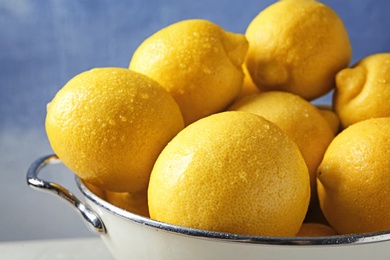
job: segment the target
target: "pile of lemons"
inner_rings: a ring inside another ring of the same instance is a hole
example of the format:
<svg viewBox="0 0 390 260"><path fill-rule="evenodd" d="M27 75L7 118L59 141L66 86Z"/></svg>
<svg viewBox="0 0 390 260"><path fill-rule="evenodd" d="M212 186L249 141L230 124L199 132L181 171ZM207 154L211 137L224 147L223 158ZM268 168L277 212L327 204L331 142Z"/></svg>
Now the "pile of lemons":
<svg viewBox="0 0 390 260"><path fill-rule="evenodd" d="M285 0L276 2L260 12L248 26L245 34L232 33L207 20L184 20L165 27L149 37L138 47L130 61L129 68L97 68L77 74L61 89L47 106L46 131L53 150L68 168L80 177L91 190L111 203L126 210L160 221L195 228L239 234L270 236L311 236L345 234L390 230L390 180L388 171L390 164L390 53L373 54L351 66L352 48L346 29L340 17L329 7L318 1L310 0ZM334 90L332 106L315 106L312 101Z"/></svg>

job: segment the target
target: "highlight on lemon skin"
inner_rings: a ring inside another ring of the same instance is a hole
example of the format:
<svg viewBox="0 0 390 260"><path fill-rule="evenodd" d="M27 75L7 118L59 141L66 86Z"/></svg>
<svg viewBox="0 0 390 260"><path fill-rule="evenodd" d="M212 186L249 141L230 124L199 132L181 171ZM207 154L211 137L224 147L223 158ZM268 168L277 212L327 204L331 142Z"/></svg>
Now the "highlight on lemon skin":
<svg viewBox="0 0 390 260"><path fill-rule="evenodd" d="M221 27L207 20L193 19L195 20L184 20L170 25L158 31L146 39L135 51L130 61L129 68L135 71L145 74L160 83L173 96L180 108L186 125L211 114L223 111L240 93L244 77L242 66L249 45L244 35L226 31Z"/></svg>
<svg viewBox="0 0 390 260"><path fill-rule="evenodd" d="M96 68L91 70L80 73L67 82L65 86L59 90L47 108L46 123L46 132L52 148L66 166L86 182L104 190L120 192L135 192L147 188L151 170L158 155L165 146L184 126L182 115L177 104L167 91L155 81L142 74L123 68Z"/></svg>
<svg viewBox="0 0 390 260"><path fill-rule="evenodd" d="M276 2L260 12L251 22L248 26L245 34L249 43L249 47L245 63L254 82L261 91L279 90L295 93L308 100L318 98L331 91L335 85L335 76L337 72L349 66L352 55L352 48L347 31L340 17L329 7L319 1L309 0L285 0Z"/></svg>
<svg viewBox="0 0 390 260"><path fill-rule="evenodd" d="M152 171L148 192L149 209L151 218L168 223L207 230L250 235L293 236L298 232L306 214L310 198L310 182L307 167L297 146L279 127L260 116L245 112L232 111L219 113L201 119L188 126L172 139L159 156Z"/></svg>
<svg viewBox="0 0 390 260"><path fill-rule="evenodd" d="M345 128L357 122L371 118L384 117L390 117L390 53L376 53L368 56L357 62L353 67L341 70L336 76L336 88L333 97L333 102L335 110L341 120L342 128Z"/></svg>

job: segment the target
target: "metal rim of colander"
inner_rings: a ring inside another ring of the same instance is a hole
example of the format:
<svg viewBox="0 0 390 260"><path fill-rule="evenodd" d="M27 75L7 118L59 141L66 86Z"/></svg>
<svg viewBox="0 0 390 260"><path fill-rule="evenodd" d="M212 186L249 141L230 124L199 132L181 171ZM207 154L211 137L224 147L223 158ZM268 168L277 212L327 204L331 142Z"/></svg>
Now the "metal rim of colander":
<svg viewBox="0 0 390 260"><path fill-rule="evenodd" d="M289 237L255 236L219 232L203 230L185 227L162 222L138 215L132 213L117 207L100 198L88 189L77 176L75 178L77 186L81 192L88 200L112 214L127 220L157 229L161 231L199 238L201 239L222 240L226 242L239 243L264 244L271 245L335 245L358 244L365 244L369 243L390 241L390 231L384 231L360 234L342 235L319 237Z"/></svg>

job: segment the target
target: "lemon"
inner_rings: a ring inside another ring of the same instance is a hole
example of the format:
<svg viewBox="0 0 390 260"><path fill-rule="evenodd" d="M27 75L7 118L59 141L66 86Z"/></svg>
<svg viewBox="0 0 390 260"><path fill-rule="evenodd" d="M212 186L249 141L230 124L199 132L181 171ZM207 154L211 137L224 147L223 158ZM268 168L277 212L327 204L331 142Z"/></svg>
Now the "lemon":
<svg viewBox="0 0 390 260"><path fill-rule="evenodd" d="M183 129L164 149L156 161L151 175L148 193L150 217L157 220L187 227L240 234L259 235L292 236L297 233L306 214L310 198L310 188L308 170L296 144L277 126L261 117L250 113L233 111L218 113L199 120Z"/></svg>
<svg viewBox="0 0 390 260"><path fill-rule="evenodd" d="M328 123L334 134L335 135L337 135L340 131L341 127L341 123L340 119L337 114L334 110L330 105L317 105L316 107L318 108L321 114L325 119Z"/></svg>
<svg viewBox="0 0 390 260"><path fill-rule="evenodd" d="M149 213L147 199L147 190L141 190L143 191L131 192L113 192L107 191L105 192L106 200L110 203L120 208L135 214L137 214L145 217L149 217Z"/></svg>
<svg viewBox="0 0 390 260"><path fill-rule="evenodd" d="M244 76L242 67L248 46L247 40L243 34L228 32L219 26L207 20L193 19L195 20L184 20L170 25L161 29L146 39L136 50L131 59L129 69L145 74L160 83L172 95L179 105L186 125L211 114L222 111L234 100L241 90Z"/></svg>
<svg viewBox="0 0 390 260"><path fill-rule="evenodd" d="M335 110L340 118L343 128L360 121L371 118L380 117L390 117L390 53L380 53L369 55L358 62L351 68L346 68L340 71L336 77L336 88L333 99Z"/></svg>
<svg viewBox="0 0 390 260"><path fill-rule="evenodd" d="M102 199L106 199L106 195L105 190L104 190L89 183L85 181L83 181L83 183L91 192L97 196Z"/></svg>
<svg viewBox="0 0 390 260"><path fill-rule="evenodd" d="M122 192L131 192L146 189L154 162L161 151L165 146L184 126L182 116L178 105L166 90L153 80L142 74L123 68L96 68L91 70L80 73L66 83L64 87L59 90L47 107L46 126L47 135L53 150L67 167L88 183L106 190Z"/></svg>
<svg viewBox="0 0 390 260"><path fill-rule="evenodd" d="M250 23L245 34L249 43L249 47L246 59L246 65L254 82L261 91L280 90L295 93L308 100L312 100L325 94L335 87L335 74L348 66L352 55L352 50L348 34L342 20L331 8L324 4L313 0L284 0L276 2L260 12Z"/></svg>
<svg viewBox="0 0 390 260"><path fill-rule="evenodd" d="M330 236L334 236L339 234L330 226L325 224L319 223L304 223L297 234L297 236L308 237Z"/></svg>
<svg viewBox="0 0 390 260"><path fill-rule="evenodd" d="M242 67L244 75L243 85L242 86L241 91L234 101L236 101L240 99L245 96L247 96L253 94L259 93L259 90L253 81L245 65L245 63Z"/></svg>
<svg viewBox="0 0 390 260"><path fill-rule="evenodd" d="M318 195L321 208L330 225L340 234L348 234L381 231L390 229L390 196L390 180L389 176L390 160L389 154L390 146L390 118L375 118L358 122L350 126L340 133L330 144L318 169Z"/></svg>
<svg viewBox="0 0 390 260"><path fill-rule="evenodd" d="M244 97L231 106L228 110L237 111L244 111L256 114L264 117L277 125L297 144L309 170L313 200L316 198L316 176L317 168L321 162L324 153L327 147L334 137L333 132L328 123L314 105L297 95L291 93L278 91L269 91Z"/></svg>

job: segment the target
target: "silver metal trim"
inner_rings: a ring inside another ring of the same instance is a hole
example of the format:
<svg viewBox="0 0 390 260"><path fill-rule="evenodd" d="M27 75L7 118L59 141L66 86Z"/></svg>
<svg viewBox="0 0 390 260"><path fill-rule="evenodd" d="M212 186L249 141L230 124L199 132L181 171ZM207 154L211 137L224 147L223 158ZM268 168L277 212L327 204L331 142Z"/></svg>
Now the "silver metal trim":
<svg viewBox="0 0 390 260"><path fill-rule="evenodd" d="M73 207L80 213L82 217L86 222L88 227L94 232L101 234L106 234L106 229L103 223L98 214L93 211L90 207L82 202L73 194L68 190L62 186L56 183L46 181L38 177L40 170L47 165L59 163L61 162L56 155L48 155L40 158L33 162L27 172L27 183L29 186L38 190L48 192L58 196L64 200Z"/></svg>
<svg viewBox="0 0 390 260"><path fill-rule="evenodd" d="M219 240L230 243L244 243L255 244L278 245L305 246L316 246L320 245L329 246L357 244L366 244L370 243L390 241L390 231L386 231L360 234L319 237L282 237L260 236L252 236L226 233L203 230L184 227L161 222L135 214L119 208L111 204L100 198L88 189L77 176L75 178L77 186L85 197L90 201L109 213L138 224L151 227L157 230L180 235L195 237L202 239ZM92 230L101 234L107 232L105 227L99 216L85 204L79 200L65 188L55 183L47 182L37 177L39 170L43 167L50 164L59 162L58 156L52 155L48 155L40 158L33 163L27 173L27 181L30 186L44 191L48 191L57 195L64 199L79 211L88 224L93 227Z"/></svg>

